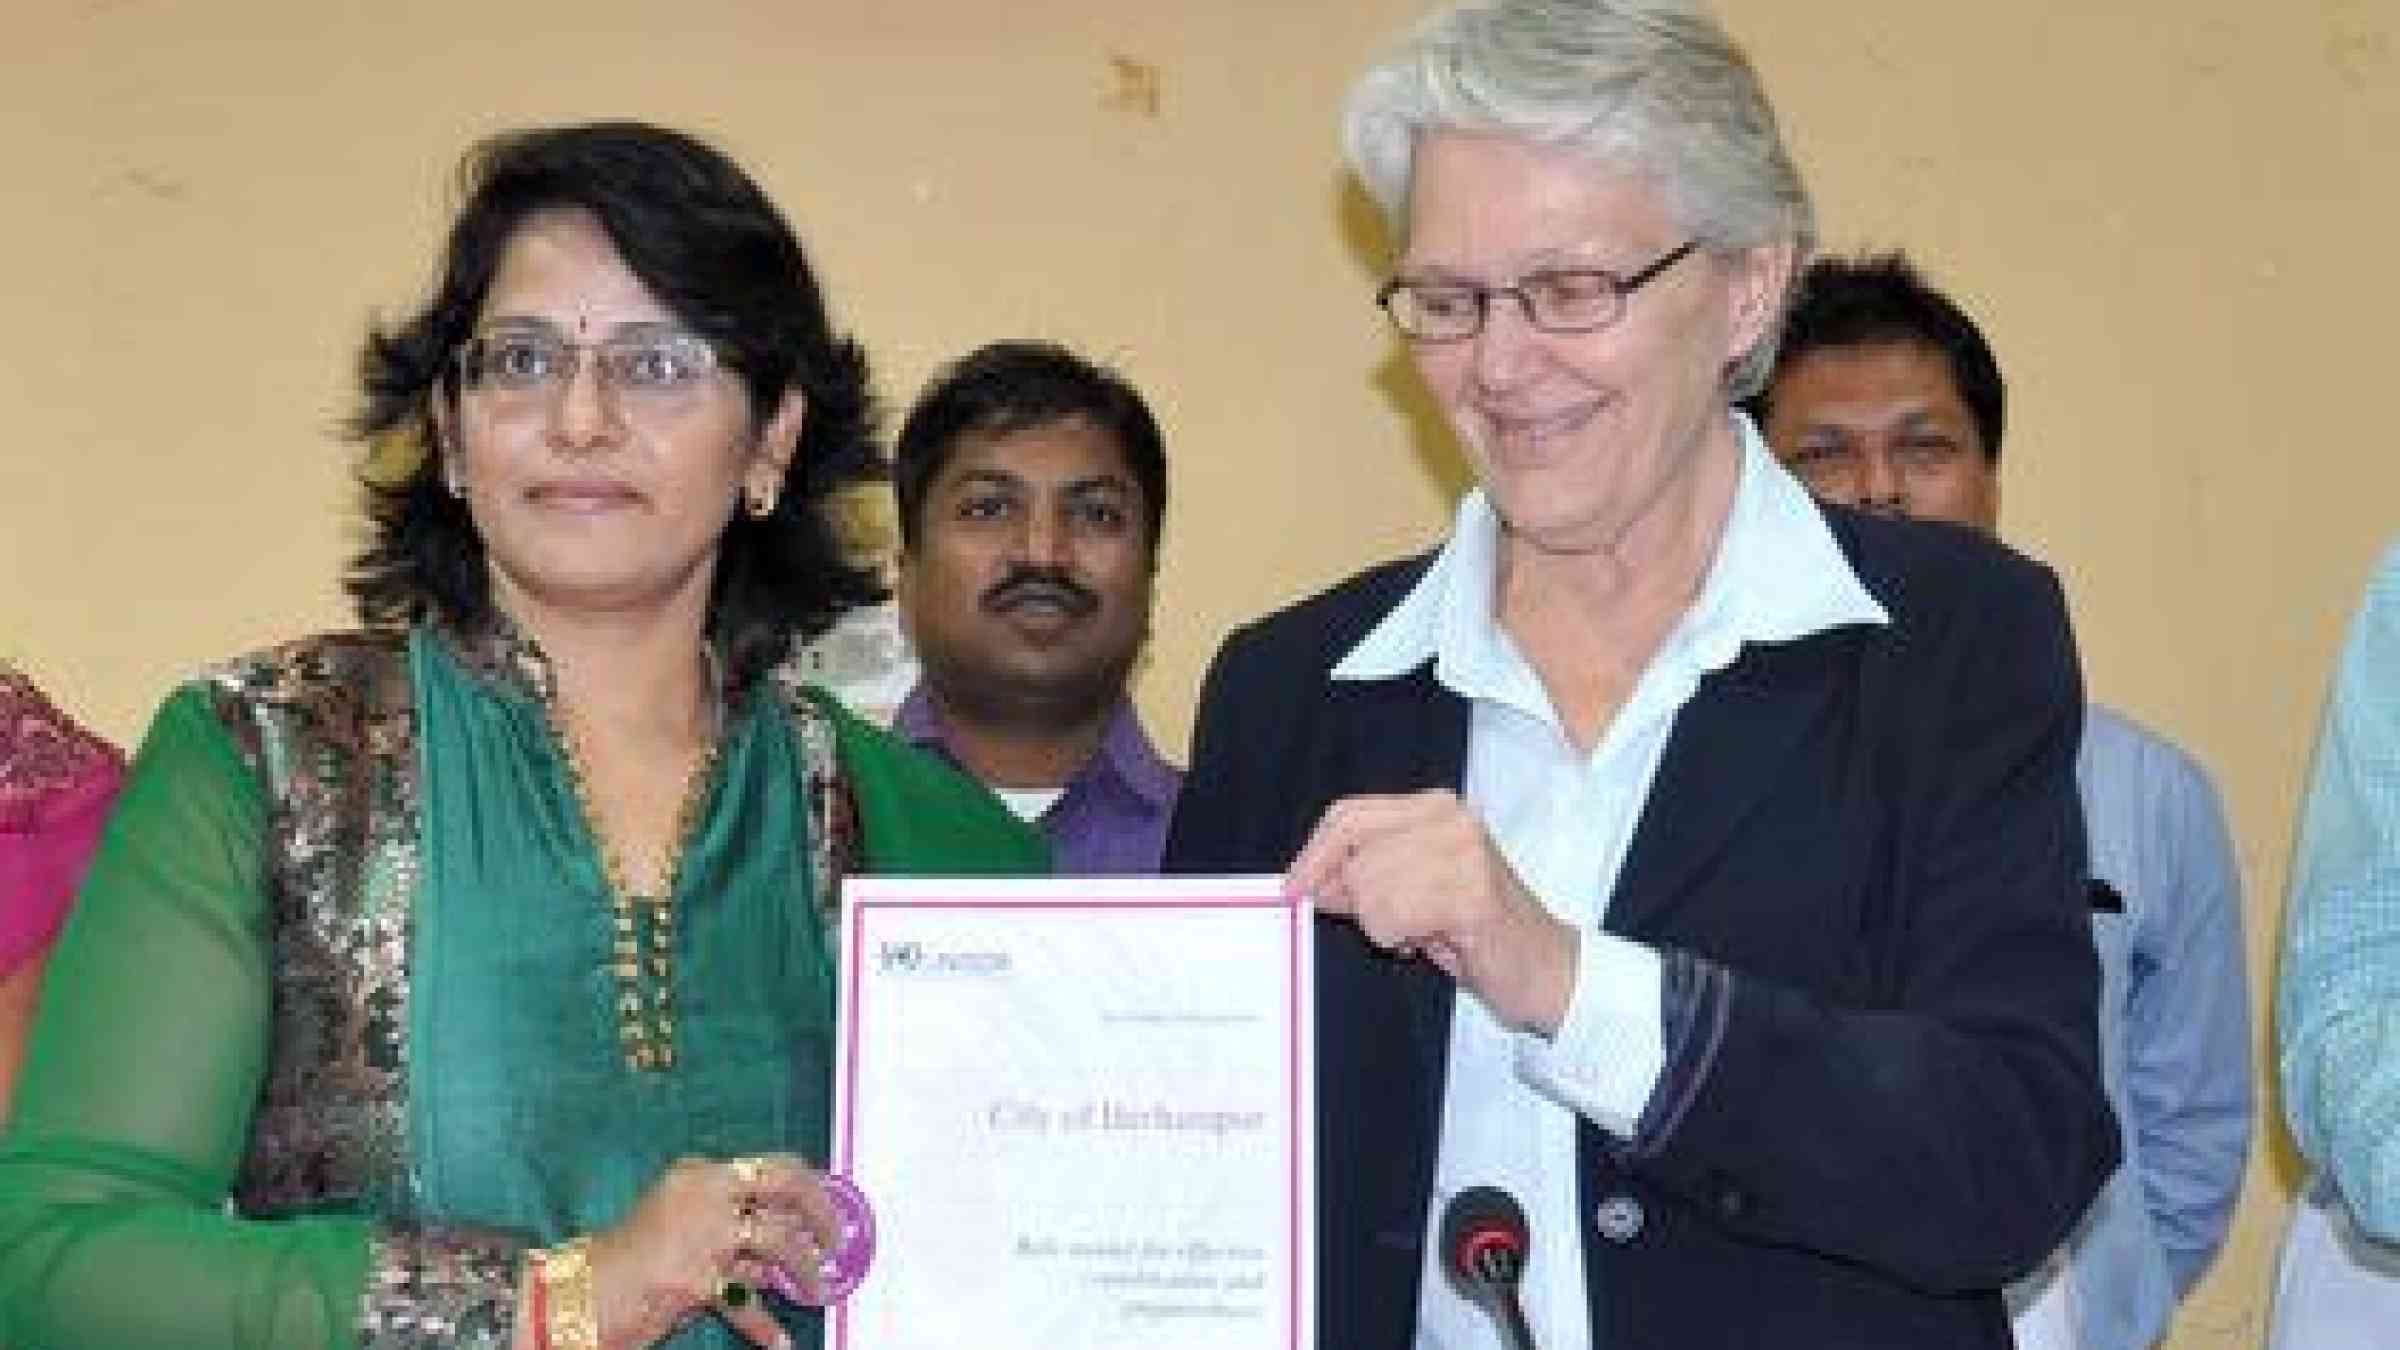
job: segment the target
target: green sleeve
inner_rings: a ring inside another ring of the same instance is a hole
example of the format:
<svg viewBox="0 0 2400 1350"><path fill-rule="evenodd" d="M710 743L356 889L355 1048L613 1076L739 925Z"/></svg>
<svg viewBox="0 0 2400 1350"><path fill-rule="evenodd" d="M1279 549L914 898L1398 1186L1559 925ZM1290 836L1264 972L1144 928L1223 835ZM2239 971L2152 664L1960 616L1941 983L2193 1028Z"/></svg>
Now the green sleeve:
<svg viewBox="0 0 2400 1350"><path fill-rule="evenodd" d="M870 874L906 876L973 875L994 876L1047 874L1051 865L1048 843L1035 829L1016 818L991 792L937 757L909 745L851 713L837 699L813 689L808 692L835 727L838 760L858 807L867 870Z"/></svg>
<svg viewBox="0 0 2400 1350"><path fill-rule="evenodd" d="M51 965L14 1118L0 1141L0 1345L94 1350L292 1350L353 1345L369 1255L368 1225L349 1217L251 1221L225 1211L264 1072L271 996L270 938L262 846L268 811L262 787L239 756L203 685L173 695L154 719Z"/></svg>

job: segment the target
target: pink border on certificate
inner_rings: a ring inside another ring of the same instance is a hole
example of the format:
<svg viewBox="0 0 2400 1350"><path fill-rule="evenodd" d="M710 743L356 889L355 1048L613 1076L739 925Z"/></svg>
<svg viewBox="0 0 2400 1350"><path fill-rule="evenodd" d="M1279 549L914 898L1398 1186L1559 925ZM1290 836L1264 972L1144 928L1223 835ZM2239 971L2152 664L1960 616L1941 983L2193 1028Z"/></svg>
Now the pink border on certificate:
<svg viewBox="0 0 2400 1350"><path fill-rule="evenodd" d="M1166 888L1111 895L1102 881L1090 889L1060 895L1057 881L852 879L845 890L888 893L888 898L846 899L847 938L842 955L844 1082L836 1154L841 1170L854 1171L860 987L857 965L863 959L865 911L896 908L1046 911L1109 909L1286 910L1287 997L1297 1004L1308 977L1310 908L1298 898L1260 888L1261 878L1168 878ZM1288 1119L1287 1249L1294 1267L1287 1282L1287 1343L1294 1350L1313 1343L1308 1287L1316 1276L1302 1195L1309 1163L1306 1129L1315 1104L1303 1079L1301 1035L1308 1033L1298 1007L1287 1007L1286 1096ZM833 1350L848 1346L848 1305L829 1308ZM1024 890L1028 899L1005 898Z"/></svg>

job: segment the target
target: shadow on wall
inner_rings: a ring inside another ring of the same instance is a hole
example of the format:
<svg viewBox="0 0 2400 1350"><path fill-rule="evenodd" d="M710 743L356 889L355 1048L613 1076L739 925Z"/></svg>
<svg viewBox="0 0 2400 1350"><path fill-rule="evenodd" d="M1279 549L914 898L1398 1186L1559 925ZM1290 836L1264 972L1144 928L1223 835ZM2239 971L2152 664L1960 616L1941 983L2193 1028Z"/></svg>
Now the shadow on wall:
<svg viewBox="0 0 2400 1350"><path fill-rule="evenodd" d="M1454 502L1477 482L1473 470L1458 449L1443 413L1417 378L1400 340L1393 338L1371 381L1387 399L1408 428L1411 453L1420 470L1438 487L1445 502ZM1330 204L1337 234L1364 277L1367 295L1389 276L1395 247L1379 208L1347 171L1335 174Z"/></svg>

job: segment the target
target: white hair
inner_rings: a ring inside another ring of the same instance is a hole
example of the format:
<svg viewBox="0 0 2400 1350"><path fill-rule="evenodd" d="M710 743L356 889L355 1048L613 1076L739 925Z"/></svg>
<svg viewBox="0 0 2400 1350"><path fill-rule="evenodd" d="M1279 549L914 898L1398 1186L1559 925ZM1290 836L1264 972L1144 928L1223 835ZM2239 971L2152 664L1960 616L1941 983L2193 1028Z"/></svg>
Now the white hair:
<svg viewBox="0 0 2400 1350"><path fill-rule="evenodd" d="M1353 169L1399 235L1405 230L1415 148L1426 131L1494 132L1585 153L1600 162L1642 174L1658 186L1679 223L1713 252L1728 253L1777 243L1793 246L1795 277L1817 243L1813 209L1753 67L1723 28L1693 0L1485 0L1441 12L1361 77L1351 91L1344 117L1344 146ZM1762 387L1772 368L1779 322L1736 364L1729 378L1729 395L1738 400Z"/></svg>

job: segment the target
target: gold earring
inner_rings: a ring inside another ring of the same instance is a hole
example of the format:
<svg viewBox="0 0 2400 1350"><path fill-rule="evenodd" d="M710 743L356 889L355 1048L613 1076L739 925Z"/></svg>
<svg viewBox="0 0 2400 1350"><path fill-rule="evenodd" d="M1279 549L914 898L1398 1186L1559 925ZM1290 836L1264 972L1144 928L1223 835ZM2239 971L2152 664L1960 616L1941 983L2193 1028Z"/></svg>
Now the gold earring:
<svg viewBox="0 0 2400 1350"><path fill-rule="evenodd" d="M763 519L770 515L776 504L776 494L772 488L756 490L748 495L748 509L751 516L757 519Z"/></svg>

